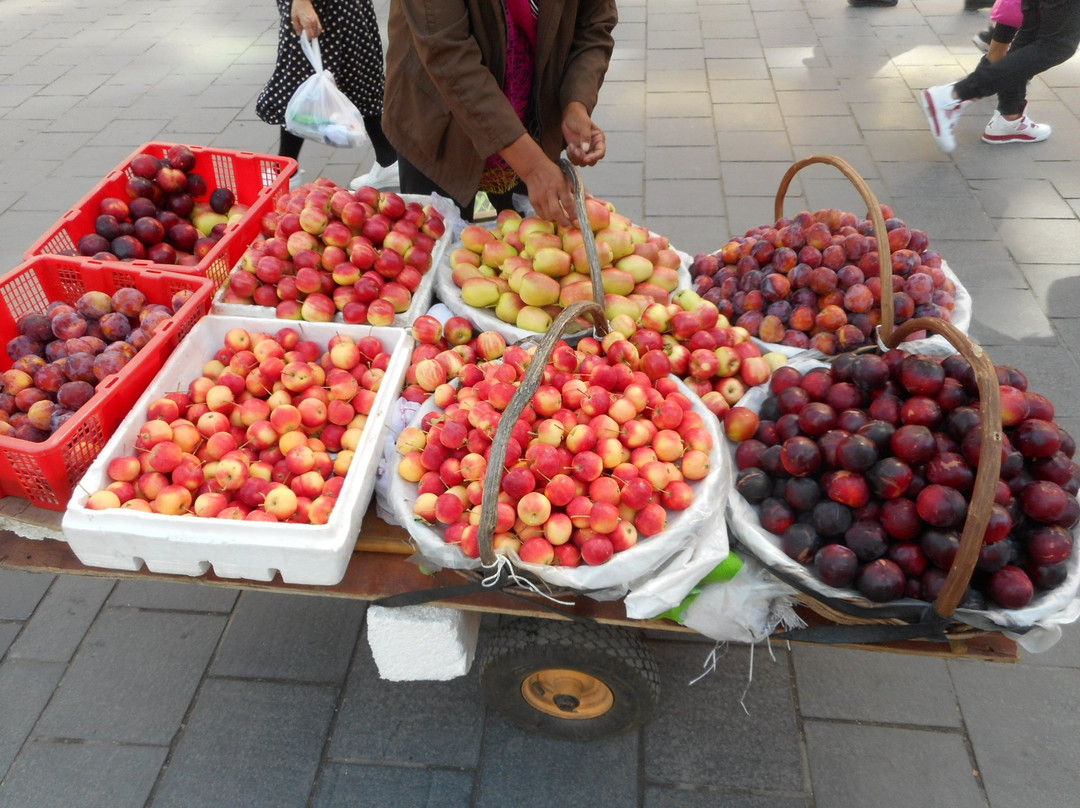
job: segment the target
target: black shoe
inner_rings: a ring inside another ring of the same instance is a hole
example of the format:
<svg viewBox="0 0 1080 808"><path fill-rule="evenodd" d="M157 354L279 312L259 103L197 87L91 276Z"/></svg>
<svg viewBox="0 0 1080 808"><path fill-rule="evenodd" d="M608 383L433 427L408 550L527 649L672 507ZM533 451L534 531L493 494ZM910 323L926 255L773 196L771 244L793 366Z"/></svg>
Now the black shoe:
<svg viewBox="0 0 1080 808"><path fill-rule="evenodd" d="M986 53L992 40L993 30L993 25L976 33L972 38L973 43L978 49L984 53Z"/></svg>
<svg viewBox="0 0 1080 808"><path fill-rule="evenodd" d="M856 8L867 7L893 7L897 5L898 0L848 0L849 5Z"/></svg>
<svg viewBox="0 0 1080 808"><path fill-rule="evenodd" d="M972 11L990 8L994 5L994 0L964 0L964 10L968 11Z"/></svg>

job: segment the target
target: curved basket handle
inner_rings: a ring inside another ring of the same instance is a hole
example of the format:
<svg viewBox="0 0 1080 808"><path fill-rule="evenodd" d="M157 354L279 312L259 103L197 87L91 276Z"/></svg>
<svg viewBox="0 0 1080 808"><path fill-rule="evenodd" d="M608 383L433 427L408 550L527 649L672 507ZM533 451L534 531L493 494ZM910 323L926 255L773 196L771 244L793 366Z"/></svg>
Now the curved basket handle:
<svg viewBox="0 0 1080 808"><path fill-rule="evenodd" d="M496 560L493 545L494 530L497 520L497 506L508 445L513 427L540 385L547 362L558 342L562 339L568 326L578 317L589 316L597 325L598 333L606 334L608 330L603 307L595 301L580 301L570 305L556 318L548 332L544 334L514 395L500 417L493 439L484 481L484 495L482 500L478 539L481 562L486 568L494 565Z"/></svg>
<svg viewBox="0 0 1080 808"><path fill-rule="evenodd" d="M990 516L1000 474L1001 452L1003 443L1000 396L996 370L989 356L976 344L951 323L938 318L922 317L907 321L896 328L886 342L888 348L896 347L908 334L924 329L942 335L971 363L979 389L981 417L981 446L979 463L958 552L944 584L935 602L935 610L943 617L951 617L967 590L977 561Z"/></svg>
<svg viewBox="0 0 1080 808"><path fill-rule="evenodd" d="M849 163L834 155L818 154L797 161L787 171L781 181L775 198L774 216L777 220L783 217L783 206L785 195L794 177L801 169L813 164L826 164L837 168L854 186L866 204L869 217L873 224L878 250L881 284L881 322L879 326L880 339L885 343L890 343L895 325L891 253L885 222L876 196L868 184Z"/></svg>
<svg viewBox="0 0 1080 808"><path fill-rule="evenodd" d="M559 165L572 183L574 192L575 210L589 264L593 298L601 307L601 316L593 318L594 326L599 329L602 320L605 333L607 325L604 315L605 297L600 262L595 240L585 207L585 193L584 186L576 169L566 158L560 158Z"/></svg>

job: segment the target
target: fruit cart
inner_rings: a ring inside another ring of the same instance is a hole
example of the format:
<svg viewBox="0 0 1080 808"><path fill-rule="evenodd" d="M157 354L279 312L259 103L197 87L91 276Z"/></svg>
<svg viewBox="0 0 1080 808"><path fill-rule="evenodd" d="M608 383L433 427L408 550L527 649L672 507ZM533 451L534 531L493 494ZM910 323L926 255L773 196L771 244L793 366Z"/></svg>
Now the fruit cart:
<svg viewBox="0 0 1080 808"><path fill-rule="evenodd" d="M658 670L642 640L643 631L692 632L685 625L664 618L632 619L623 599L602 599L559 588L558 603L529 591L501 565L491 563L495 504L486 497L480 517L481 552L489 572L493 565L500 573L484 581L478 571L446 568L430 576L409 558L417 546L416 535L383 521L372 506L351 534L359 538L345 565L343 577L335 583L286 583L273 563L265 564L268 580L259 580L221 568L215 573L209 564L179 576L152 566L143 569L140 553L129 553L132 566L122 569L85 566L66 542L60 514L11 497L0 499L0 568L36 572L154 580L181 580L201 585L358 599L386 606L430 605L507 616L486 641L478 666L483 690L490 706L512 722L537 732L581 740L603 737L644 723L658 699ZM897 621L886 617L851 620L815 605L812 597L797 608L808 628L773 631L775 639L938 656L959 656L994 661L1017 661L1018 645L1000 630L943 627L957 603L931 613L939 622ZM724 531L722 508L711 515L709 523L696 526L697 532ZM226 539L231 530L210 522L207 537ZM555 319L558 329L578 313L579 301ZM509 429L497 433L504 459ZM592 318L599 333L604 310L590 302L601 314ZM500 474L502 462L490 464L487 475ZM539 380L537 372L529 377L531 396ZM541 340L548 357L556 340ZM555 327L547 336L557 339L562 332ZM590 266L599 265L590 254Z"/></svg>

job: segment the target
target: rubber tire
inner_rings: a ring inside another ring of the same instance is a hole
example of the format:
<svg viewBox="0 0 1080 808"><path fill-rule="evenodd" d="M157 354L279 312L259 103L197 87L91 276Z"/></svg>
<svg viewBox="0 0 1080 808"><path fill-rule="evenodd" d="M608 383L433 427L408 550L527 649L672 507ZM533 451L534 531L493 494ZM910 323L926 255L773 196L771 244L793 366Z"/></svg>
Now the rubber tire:
<svg viewBox="0 0 1080 808"><path fill-rule="evenodd" d="M641 726L651 717L659 698L659 675L655 660L638 635L617 627L540 618L513 618L503 623L488 640L483 649L479 663L481 686L488 706L512 724L531 732L569 740L594 740L622 733ZM522 682L538 671L560 668L578 670L602 681L612 692L615 701L607 712L594 718L565 719L545 713L529 703L522 694Z"/></svg>

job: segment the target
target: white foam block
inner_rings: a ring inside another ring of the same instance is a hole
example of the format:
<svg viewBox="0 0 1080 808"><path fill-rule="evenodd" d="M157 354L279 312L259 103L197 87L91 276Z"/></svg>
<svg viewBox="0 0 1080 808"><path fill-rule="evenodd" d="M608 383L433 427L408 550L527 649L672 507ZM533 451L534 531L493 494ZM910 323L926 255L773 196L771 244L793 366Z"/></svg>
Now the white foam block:
<svg viewBox="0 0 1080 808"><path fill-rule="evenodd" d="M462 676L469 672L475 653L481 618L480 613L435 606L419 605L392 608L369 605L366 618L368 641L381 678L390 681L447 680Z"/></svg>

